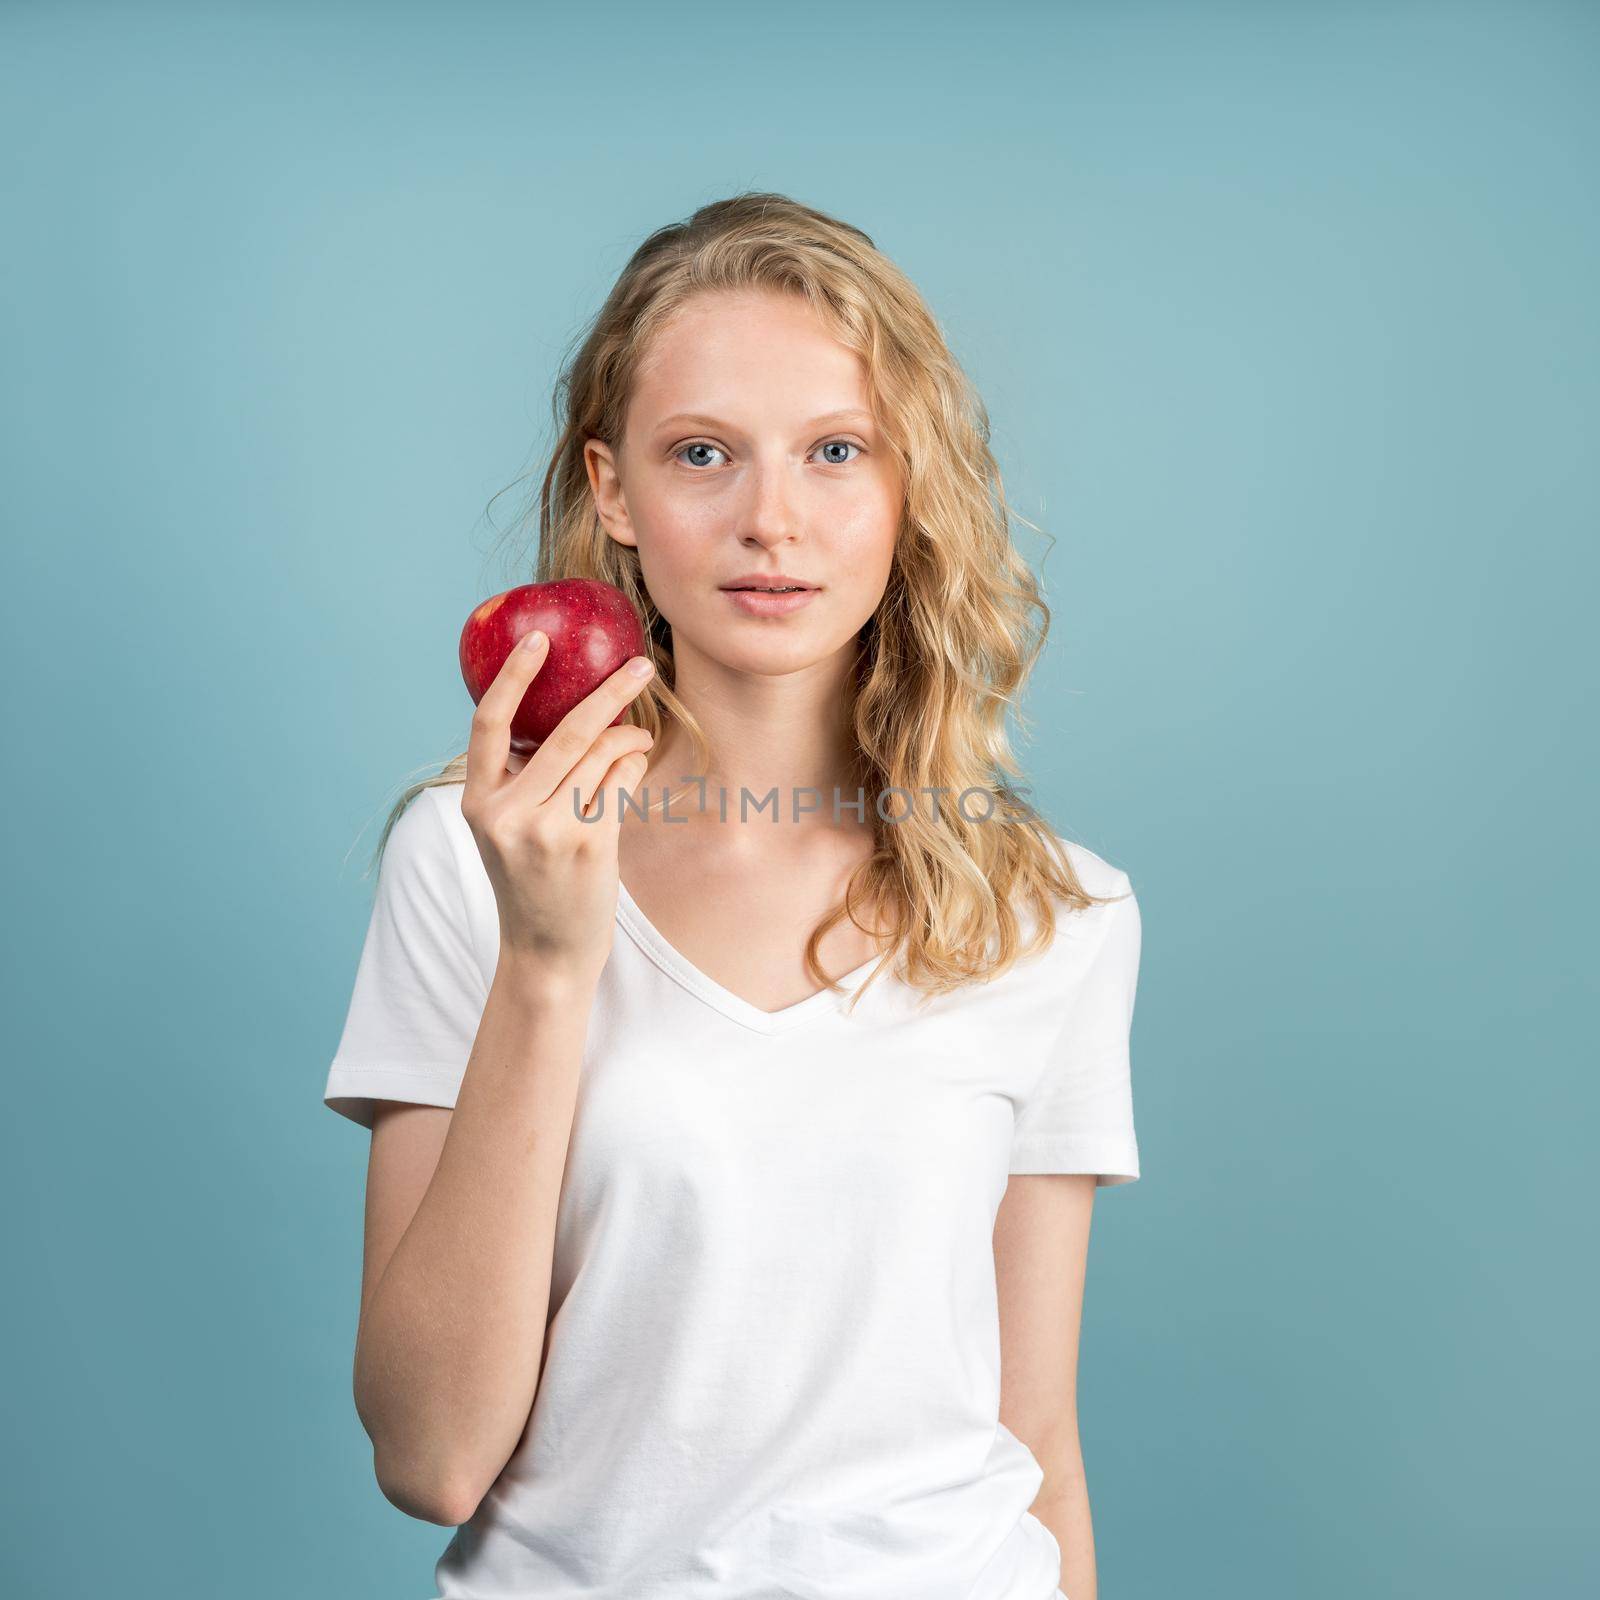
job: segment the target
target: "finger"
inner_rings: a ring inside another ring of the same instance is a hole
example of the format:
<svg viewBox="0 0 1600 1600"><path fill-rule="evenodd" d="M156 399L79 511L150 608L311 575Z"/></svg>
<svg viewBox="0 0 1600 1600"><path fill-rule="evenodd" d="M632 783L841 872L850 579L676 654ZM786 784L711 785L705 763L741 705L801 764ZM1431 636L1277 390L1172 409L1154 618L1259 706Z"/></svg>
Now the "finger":
<svg viewBox="0 0 1600 1600"><path fill-rule="evenodd" d="M562 782L549 801L559 806L563 817L570 816L575 820L589 811L596 791L605 780L607 773L618 760L631 755L640 755L648 761L648 753L655 743L649 730L634 725L625 724L603 730L585 755ZM528 792L536 804L546 802L531 785Z"/></svg>
<svg viewBox="0 0 1600 1600"><path fill-rule="evenodd" d="M529 685L548 656L548 639L530 648L531 632L510 650L495 677L481 696L472 720L465 771L467 785L475 791L492 792L504 781L510 750L512 720Z"/></svg>
<svg viewBox="0 0 1600 1600"><path fill-rule="evenodd" d="M648 757L642 752L631 752L612 763L599 786L607 794L604 816L588 823L587 826L615 830L619 827L622 810L621 790L632 794L643 779L648 768ZM597 799L591 799L587 812L596 810Z"/></svg>
<svg viewBox="0 0 1600 1600"><path fill-rule="evenodd" d="M531 757L523 775L536 798L543 801L564 784L599 736L641 691L654 671L648 657L638 656L623 664L564 716ZM635 662L642 662L652 669L641 677L631 670Z"/></svg>

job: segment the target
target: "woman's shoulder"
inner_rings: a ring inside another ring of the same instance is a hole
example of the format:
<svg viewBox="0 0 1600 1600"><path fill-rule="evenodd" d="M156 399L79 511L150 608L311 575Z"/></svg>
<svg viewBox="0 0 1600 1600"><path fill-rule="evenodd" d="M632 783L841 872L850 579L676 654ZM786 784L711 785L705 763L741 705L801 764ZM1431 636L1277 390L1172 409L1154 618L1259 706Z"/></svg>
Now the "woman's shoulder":
<svg viewBox="0 0 1600 1600"><path fill-rule="evenodd" d="M1021 942L1031 954L1018 965L1018 982L1031 973L1047 984L1057 981L1059 963L1078 959L1078 953L1098 943L1117 909L1133 896L1130 874L1090 846L1052 829L1046 842L1057 854L1057 864L1066 866L1079 887L1095 898L1087 905L1040 884L1039 897L1016 886L1011 897ZM1038 938L1041 897L1046 912L1047 930Z"/></svg>
<svg viewBox="0 0 1600 1600"><path fill-rule="evenodd" d="M453 828L464 829L468 826L462 813L462 803L466 781L462 779L443 783L431 783L422 792L438 809L447 829Z"/></svg>
<svg viewBox="0 0 1600 1600"><path fill-rule="evenodd" d="M1118 896L1131 891L1131 879L1128 873L1088 846L1052 830L1052 837L1059 852L1064 858L1083 888L1094 896Z"/></svg>
<svg viewBox="0 0 1600 1600"><path fill-rule="evenodd" d="M384 853L394 852L396 858L432 860L442 862L453 860L463 835L470 842L471 834L461 810L461 798L465 783L448 784L429 783L416 787L394 819Z"/></svg>
<svg viewBox="0 0 1600 1600"><path fill-rule="evenodd" d="M1098 953L1127 944L1130 939L1137 942L1140 918L1129 872L1084 843L1053 831L1054 844L1081 888L1095 898L1087 905L1053 892L1047 895L1052 925L1031 960L1021 963L1023 974L1033 974L1053 1005L1063 986L1079 983ZM1026 937L1031 939L1034 929L1033 914L1026 909L1018 916Z"/></svg>
<svg viewBox="0 0 1600 1600"><path fill-rule="evenodd" d="M1094 898L1087 906L1057 893L1049 893L1048 900L1052 925L1044 946L1058 958L1071 957L1072 952L1099 943L1110 923L1124 919L1123 906L1134 901L1132 881L1128 872L1091 847L1060 832L1051 831L1055 848L1080 887ZM1031 934L1032 918L1025 913L1022 919Z"/></svg>
<svg viewBox="0 0 1600 1600"><path fill-rule="evenodd" d="M445 783L432 783L419 792L415 804L430 806L437 813L438 829L458 870L467 881L483 871L481 857L470 826L463 815L462 802L465 786L464 779Z"/></svg>
<svg viewBox="0 0 1600 1600"><path fill-rule="evenodd" d="M486 973L492 974L498 956L499 924L494 892L473 832L462 811L465 780L428 784L417 791L395 825L394 842L404 842L406 854L440 886L439 893L463 912L472 946Z"/></svg>
<svg viewBox="0 0 1600 1600"><path fill-rule="evenodd" d="M462 893L471 891L474 878L483 874L482 861L473 834L461 810L462 782L420 785L408 798L391 825L382 851L385 870L398 882L424 882L432 886L436 894L460 900Z"/></svg>

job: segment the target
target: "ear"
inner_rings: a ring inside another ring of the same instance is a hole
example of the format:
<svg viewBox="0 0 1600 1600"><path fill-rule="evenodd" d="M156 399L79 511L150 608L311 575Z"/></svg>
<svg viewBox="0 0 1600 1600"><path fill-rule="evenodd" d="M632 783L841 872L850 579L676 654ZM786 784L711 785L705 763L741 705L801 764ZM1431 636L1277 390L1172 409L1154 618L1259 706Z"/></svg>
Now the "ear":
<svg viewBox="0 0 1600 1600"><path fill-rule="evenodd" d="M599 438L589 438L584 444L584 461L598 515L607 534L620 544L636 548L637 542L628 514L616 460L609 446Z"/></svg>

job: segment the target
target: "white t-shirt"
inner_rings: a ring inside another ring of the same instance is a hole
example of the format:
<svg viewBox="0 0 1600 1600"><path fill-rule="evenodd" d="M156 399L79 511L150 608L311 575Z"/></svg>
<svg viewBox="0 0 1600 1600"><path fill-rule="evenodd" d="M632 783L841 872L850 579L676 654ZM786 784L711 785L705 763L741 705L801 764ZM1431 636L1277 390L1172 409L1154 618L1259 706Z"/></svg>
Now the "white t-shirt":
<svg viewBox="0 0 1600 1600"><path fill-rule="evenodd" d="M1104 1186L1139 1177L1128 1064L1141 926L1127 875L1081 845L1062 840L1086 888L1125 898L1061 917L1053 945L999 978L929 1000L885 970L847 1016L844 996L821 992L770 1015L716 984L668 945L622 888L613 947L594 996L558 1213L548 1354L527 1429L496 1483L442 1553L434 1573L439 1595L585 1600L1050 1600L1061 1591L1057 1541L1029 1510L1044 1476L1031 1451L998 1420L1000 1361L992 1230L1009 1173L1093 1173ZM392 828L344 1030L326 1082L325 1104L368 1127L374 1098L453 1106L497 963L499 926L494 894L453 784L423 790ZM871 962L844 980L848 995L866 980Z"/></svg>

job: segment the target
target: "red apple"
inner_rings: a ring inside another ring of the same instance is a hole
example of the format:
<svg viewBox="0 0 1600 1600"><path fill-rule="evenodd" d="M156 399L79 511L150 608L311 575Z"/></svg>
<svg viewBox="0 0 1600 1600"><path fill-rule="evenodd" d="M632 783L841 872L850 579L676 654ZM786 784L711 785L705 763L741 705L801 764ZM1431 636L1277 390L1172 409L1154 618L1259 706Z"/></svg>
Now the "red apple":
<svg viewBox="0 0 1600 1600"><path fill-rule="evenodd" d="M469 615L460 634L459 657L462 675L476 705L521 637L537 628L550 639L546 657L512 719L511 751L525 757L547 738L562 718L631 657L648 653L643 624L627 597L617 587L599 580L574 578L517 586L482 602ZM626 707L609 724L618 726L628 719Z"/></svg>

